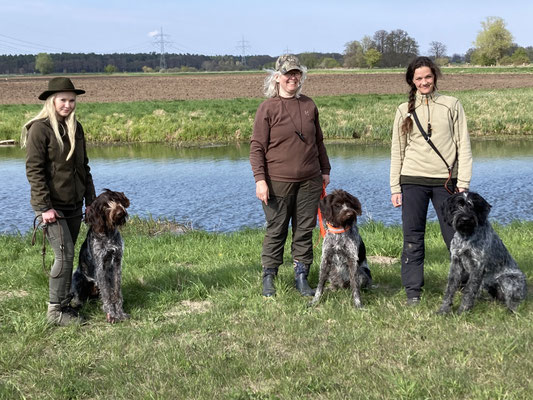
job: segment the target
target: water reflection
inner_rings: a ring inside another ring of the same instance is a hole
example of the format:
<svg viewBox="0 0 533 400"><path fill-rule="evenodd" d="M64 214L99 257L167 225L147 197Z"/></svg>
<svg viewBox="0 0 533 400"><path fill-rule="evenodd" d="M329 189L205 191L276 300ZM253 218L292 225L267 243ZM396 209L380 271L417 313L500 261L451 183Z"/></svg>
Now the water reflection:
<svg viewBox="0 0 533 400"><path fill-rule="evenodd" d="M263 226L264 218L259 202L255 197L255 187L248 159L249 145L179 148L160 145L136 145L124 146L94 146L89 149L90 162L97 192L105 188L124 191L131 200L130 214L142 216L164 217L190 223L197 228L212 231L233 231L247 227ZM472 189L481 192L493 206L490 218L506 224L514 219L531 220L531 191L533 171L533 141L517 141L507 142L485 141L473 143L474 165ZM332 167L331 185L328 190L342 188L358 196L363 205L363 220L373 219L389 224L400 224L400 211L390 205L388 184L389 162L389 147L331 143L327 145ZM14 147L0 148L0 168L3 178L0 187L0 232L28 231L33 218L29 203L29 186L25 177L23 151ZM435 219L434 211L430 209L430 218Z"/></svg>

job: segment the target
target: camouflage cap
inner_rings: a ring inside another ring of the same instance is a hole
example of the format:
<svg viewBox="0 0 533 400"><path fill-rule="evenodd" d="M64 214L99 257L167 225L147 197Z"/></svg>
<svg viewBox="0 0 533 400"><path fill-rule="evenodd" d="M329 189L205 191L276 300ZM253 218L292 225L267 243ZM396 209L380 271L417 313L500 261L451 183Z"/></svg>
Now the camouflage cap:
<svg viewBox="0 0 533 400"><path fill-rule="evenodd" d="M280 73L285 74L292 70L296 70L303 71L303 69L298 58L294 55L290 54L284 54L277 59L276 64L276 70L282 72Z"/></svg>

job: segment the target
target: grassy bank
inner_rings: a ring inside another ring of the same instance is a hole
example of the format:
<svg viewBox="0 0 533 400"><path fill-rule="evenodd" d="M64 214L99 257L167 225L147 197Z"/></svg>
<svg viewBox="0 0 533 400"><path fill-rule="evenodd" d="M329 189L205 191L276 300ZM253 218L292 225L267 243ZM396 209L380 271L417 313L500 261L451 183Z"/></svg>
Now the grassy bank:
<svg viewBox="0 0 533 400"><path fill-rule="evenodd" d="M98 304L90 304L83 309L90 322L82 327L55 328L46 325L44 318L48 282L42 271L39 250L29 246L29 236L0 236L0 398L79 399L145 399L149 398L240 399L308 398L329 399L464 399L527 399L533 390L530 372L533 367L530 349L533 338L531 294L516 315L509 314L501 305L481 299L470 314L460 316L442 317L435 315L445 286L447 271L446 252L436 224L430 224L428 233L425 295L419 308L406 308L399 276L399 263L388 265L372 263L371 268L378 287L362 294L366 309L359 311L352 309L348 291L327 293L318 308L310 309L292 287L292 274L288 256L277 280L278 297L266 300L260 296L260 250L263 231L248 230L226 235L197 232L175 235L163 232L168 227L137 221L126 227L123 284L126 311L132 314L132 320L114 326L107 324ZM530 278L533 273L530 244L533 239L533 223L516 223L496 228L516 260ZM370 255L398 257L401 250L401 228L369 223L361 228ZM316 285L319 248L309 280Z"/></svg>
<svg viewBox="0 0 533 400"><path fill-rule="evenodd" d="M167 101L110 103L79 103L78 108L79 119L83 124L89 141L106 143L135 142L154 142L189 145L209 142L226 143L245 141L250 138L256 109L262 99L235 99L229 100ZM314 98L319 108L322 128L327 139L389 142L396 107L407 99L405 95L349 95L321 97ZM462 91L448 93L460 99L467 114L469 130L473 136L490 137L533 136L533 111L527 106L533 102L533 88L520 89ZM0 140L13 139L19 141L21 125L39 111L40 105L0 105Z"/></svg>

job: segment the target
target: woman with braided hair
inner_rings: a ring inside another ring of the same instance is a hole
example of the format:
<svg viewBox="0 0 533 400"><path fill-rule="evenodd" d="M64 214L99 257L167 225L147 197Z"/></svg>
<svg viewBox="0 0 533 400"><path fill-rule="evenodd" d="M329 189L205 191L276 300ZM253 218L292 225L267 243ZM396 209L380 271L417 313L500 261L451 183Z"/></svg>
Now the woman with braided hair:
<svg viewBox="0 0 533 400"><path fill-rule="evenodd" d="M458 99L437 93L437 81L441 74L437 65L429 57L418 57L411 62L406 71L405 79L410 88L409 101L400 105L396 111L392 136L390 177L391 201L394 207L402 207L403 248L401 273L402 283L406 291L408 305L417 305L420 301L424 278L423 272L425 251L424 238L428 207L430 200L437 214L443 238L448 249L454 233L453 228L442 220L441 204L455 191L467 191L470 184L472 165L472 158L470 142L464 110Z"/></svg>

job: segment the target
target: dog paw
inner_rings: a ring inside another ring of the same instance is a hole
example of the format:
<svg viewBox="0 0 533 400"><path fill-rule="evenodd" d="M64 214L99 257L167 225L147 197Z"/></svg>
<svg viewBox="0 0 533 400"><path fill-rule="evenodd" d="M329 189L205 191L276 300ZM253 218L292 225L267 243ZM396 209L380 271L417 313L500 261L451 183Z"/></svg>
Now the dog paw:
<svg viewBox="0 0 533 400"><path fill-rule="evenodd" d="M308 303L307 302L307 307L316 307L318 305L318 301L313 300L311 301Z"/></svg>
<svg viewBox="0 0 533 400"><path fill-rule="evenodd" d="M125 311L117 310L119 311L114 311L107 313L106 314L106 321L112 324L120 322L125 320L130 319L130 315L124 312Z"/></svg>
<svg viewBox="0 0 533 400"><path fill-rule="evenodd" d="M362 303L360 302L362 301L354 301L354 308L359 309L363 309L364 307Z"/></svg>
<svg viewBox="0 0 533 400"><path fill-rule="evenodd" d="M466 313L470 311L472 307L469 307L463 306L462 305L458 308L457 313L459 315L460 315L464 313Z"/></svg>
<svg viewBox="0 0 533 400"><path fill-rule="evenodd" d="M440 308L435 312L438 315L447 315L451 312L451 308L449 307L444 307L444 306Z"/></svg>
<svg viewBox="0 0 533 400"><path fill-rule="evenodd" d="M119 322L118 318L115 317L108 313L107 315L106 313L106 319L108 323L114 324L118 322Z"/></svg>

